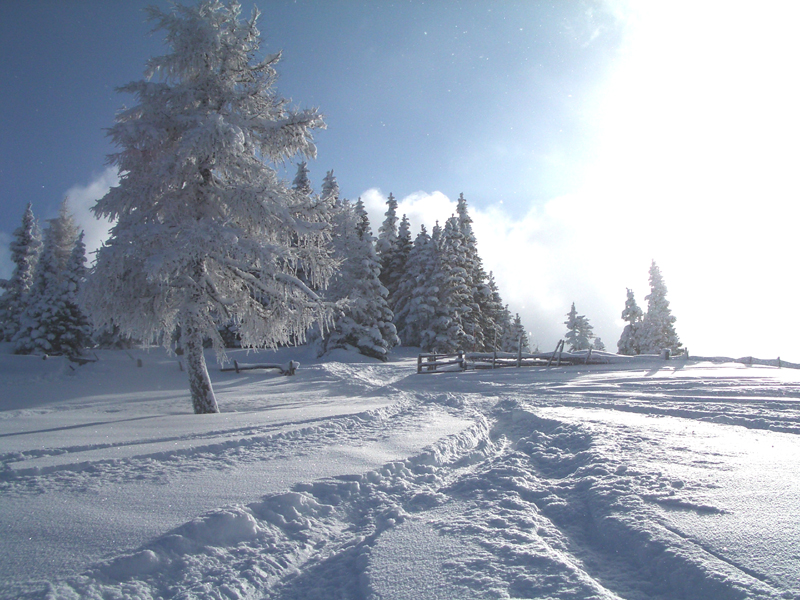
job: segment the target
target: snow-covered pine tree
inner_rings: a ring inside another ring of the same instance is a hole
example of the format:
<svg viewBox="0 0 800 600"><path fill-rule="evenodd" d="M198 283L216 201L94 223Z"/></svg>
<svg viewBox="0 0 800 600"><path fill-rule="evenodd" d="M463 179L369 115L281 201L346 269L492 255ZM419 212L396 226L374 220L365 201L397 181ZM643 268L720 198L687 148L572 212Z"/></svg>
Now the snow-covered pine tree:
<svg viewBox="0 0 800 600"><path fill-rule="evenodd" d="M605 346L600 337L595 337L594 341L592 345L593 349L599 351L604 351L606 350Z"/></svg>
<svg viewBox="0 0 800 600"><path fill-rule="evenodd" d="M443 308L441 298L443 293L442 256L442 228L437 221L432 229L430 237L425 247L426 251L423 258L425 265L421 278L420 285L416 288L413 301L417 304L413 312L422 317L419 329L419 345L424 351L443 350L437 347L437 337L441 331L445 330L447 323L441 323Z"/></svg>
<svg viewBox="0 0 800 600"><path fill-rule="evenodd" d="M472 345L469 349L478 351L491 349L493 332L496 326L492 320L493 292L488 283L487 275L484 269L477 247L477 241L472 228L472 220L469 214L466 200L462 192L457 201L457 218L459 230L463 238L464 256L464 266L467 272L467 283L471 290L472 300L471 310L468 321L464 325L466 330L472 332Z"/></svg>
<svg viewBox="0 0 800 600"><path fill-rule="evenodd" d="M472 293L468 281L468 274L465 267L463 237L458 227L457 217L450 217L446 222L441 238L437 270L432 274L431 281L437 289L438 295L435 317L431 326L435 336L431 349L446 353L461 350L470 350L474 348L476 331L471 317L472 309Z"/></svg>
<svg viewBox="0 0 800 600"><path fill-rule="evenodd" d="M335 234L337 254L344 260L331 285L331 292L336 295L335 300L347 298L347 303L337 316L333 327L323 342L325 351L337 348L355 348L362 354L385 361L391 348L399 343L392 317L386 298L388 293L379 280L380 268L366 211L360 198L353 209L349 210L336 220Z"/></svg>
<svg viewBox="0 0 800 600"><path fill-rule="evenodd" d="M647 311L642 320L640 339L641 353L659 353L665 349L669 349L673 355L682 352L682 346L674 326L676 319L671 313L668 300L666 299L667 289L659 268L653 260L649 271L650 293L645 298L648 303Z"/></svg>
<svg viewBox="0 0 800 600"><path fill-rule="evenodd" d="M313 193L313 189L309 177L309 170L306 161L302 161L297 164L297 171L292 186L295 191L299 194L310 197Z"/></svg>
<svg viewBox="0 0 800 600"><path fill-rule="evenodd" d="M407 268L407 263L412 246L410 227L410 223L405 213L400 221L397 236L394 246L390 254L390 259L388 284L390 307L394 311L400 299L398 295L400 283Z"/></svg>
<svg viewBox="0 0 800 600"><path fill-rule="evenodd" d="M636 355L641 353L640 346L641 327L643 315L642 311L636 302L633 291L628 287L625 307L621 315L622 319L627 323L617 344L619 354L628 355Z"/></svg>
<svg viewBox="0 0 800 600"><path fill-rule="evenodd" d="M71 214L69 213L65 199L61 204L58 217L49 220L45 231L42 251L37 265L33 283L27 298L27 306L20 319L20 328L13 338L15 352L19 354L41 353L46 354L64 354L67 348L62 348L60 342L62 334L68 326L62 322L64 318L64 297L67 275L67 269L78 238L78 230Z"/></svg>
<svg viewBox="0 0 800 600"><path fill-rule="evenodd" d="M273 346L302 339L313 323L329 321L330 309L310 286L325 288L337 265L328 252L329 225L324 207L287 186L266 161L282 162L298 155L315 156L311 130L325 126L317 110L293 110L274 90L279 53L258 59L260 35L256 25L258 11L247 21L241 21L239 3L202 0L195 6L172 5L170 12L151 7L148 15L166 35L169 54L149 60L145 78L120 88L136 97L136 105L119 113L109 135L120 149L110 160L120 169L121 179L94 207L95 216L116 220L109 241L98 251L96 267L87 287L87 305L97 325L118 325L122 333L169 343L178 325L186 354L191 398L196 413L218 412L203 353L203 339L209 337L219 356L225 355L217 324L235 322L244 346ZM296 276L301 271L309 285Z"/></svg>
<svg viewBox="0 0 800 600"><path fill-rule="evenodd" d="M329 204L334 209L338 206L339 202L340 191L338 183L334 174L333 170L327 171L327 173L323 181L321 193L321 200Z"/></svg>
<svg viewBox="0 0 800 600"><path fill-rule="evenodd" d="M408 346L421 346L421 332L428 330L435 312L436 300L431 296L429 282L435 250L423 224L419 233L416 237L410 250L405 270L398 286L398 300L395 306L395 321L402 344Z"/></svg>
<svg viewBox="0 0 800 600"><path fill-rule="evenodd" d="M518 312L515 316L508 333L508 343L504 351L511 352L518 352L521 350L524 354L530 351L529 341L519 313Z"/></svg>
<svg viewBox="0 0 800 600"><path fill-rule="evenodd" d="M72 357L79 356L84 348L91 344L92 330L88 319L81 307L81 293L86 280L86 256L83 231L81 231L75 243L71 254L67 262L62 283L62 290L59 309L55 315L58 328L55 341L51 342L60 352Z"/></svg>
<svg viewBox="0 0 800 600"><path fill-rule="evenodd" d="M33 284L36 267L42 247L41 235L32 210L32 206L29 202L22 218L22 225L14 231L10 245L11 260L15 266L10 279L2 283L3 293L0 297L0 341L10 341L19 330L21 317L28 304L28 295Z"/></svg>
<svg viewBox="0 0 800 600"><path fill-rule="evenodd" d="M397 210L398 204L391 192L387 200L387 210L385 214L385 218L379 229L378 236L376 243L376 249L381 267L381 281L389 292L389 298L390 306L393 300L396 283L396 278L392 270L392 264L394 260L394 253L396 248L398 235L398 223Z"/></svg>
<svg viewBox="0 0 800 600"><path fill-rule="evenodd" d="M501 350L503 346L503 337L505 330L511 326L510 315L503 304L496 281L490 271L486 285L489 291L489 299L482 308L482 315L485 319L486 325L483 332L486 350Z"/></svg>
<svg viewBox="0 0 800 600"><path fill-rule="evenodd" d="M578 315L576 310L575 303L572 303L570 312L567 314L568 320L563 323L567 326L567 333L565 337L565 343L570 345L569 352L591 349L592 345L591 341L594 337L593 333L593 329L588 320L584 315Z"/></svg>

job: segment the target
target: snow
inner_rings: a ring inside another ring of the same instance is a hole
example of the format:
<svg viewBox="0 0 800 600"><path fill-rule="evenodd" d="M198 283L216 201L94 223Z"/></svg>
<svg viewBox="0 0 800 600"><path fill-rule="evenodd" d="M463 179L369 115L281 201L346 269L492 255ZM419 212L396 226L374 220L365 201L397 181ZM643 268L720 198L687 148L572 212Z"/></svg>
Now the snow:
<svg viewBox="0 0 800 600"><path fill-rule="evenodd" d="M159 349L97 352L98 361L78 367L63 359L12 355L9 343L0 347L0 598L364 598L368 599L571 598L800 598L800 475L800 370L726 362L645 358L616 364L491 370L416 375L416 350L398 347L386 364L338 349L321 360L304 347L261 353L229 352L239 363L301 363L294 377L271 371L224 372L210 367L221 414L193 415L180 359Z"/></svg>

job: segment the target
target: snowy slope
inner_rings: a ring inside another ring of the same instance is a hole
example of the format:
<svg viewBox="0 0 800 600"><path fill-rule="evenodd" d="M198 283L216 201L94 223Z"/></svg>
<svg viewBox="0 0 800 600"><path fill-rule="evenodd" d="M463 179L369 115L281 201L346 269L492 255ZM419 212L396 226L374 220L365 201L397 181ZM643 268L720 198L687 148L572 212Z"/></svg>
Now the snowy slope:
<svg viewBox="0 0 800 600"><path fill-rule="evenodd" d="M400 353L386 365L341 352L320 363L301 348L260 355L233 353L243 363L300 361L294 378L263 371L211 372L223 414L198 416L192 413L178 359L159 350L99 353L100 362L73 368L62 360L0 354L0 597L5 598L566 598L800 598L800 371L770 367L655 360L628 365L526 369L416 375L413 352Z"/></svg>

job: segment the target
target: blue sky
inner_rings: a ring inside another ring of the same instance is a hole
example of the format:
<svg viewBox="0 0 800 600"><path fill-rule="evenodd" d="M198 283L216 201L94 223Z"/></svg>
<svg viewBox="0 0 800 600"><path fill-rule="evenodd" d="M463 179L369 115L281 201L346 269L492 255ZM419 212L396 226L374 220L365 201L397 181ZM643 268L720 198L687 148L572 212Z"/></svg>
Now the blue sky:
<svg viewBox="0 0 800 600"><path fill-rule="evenodd" d="M662 267L681 339L695 352L791 356L800 325L783 326L777 315L756 314L758 305L790 305L795 292L792 236L798 221L797 149L798 43L790 25L798 15L793 2L766 2L755 12L747 4L679 1L667 5L619 0L588 2L372 2L299 0L295 2L258 2L264 52L283 51L278 90L301 106L317 106L325 116L329 129L317 133L318 159L309 165L316 185L332 167L347 198L365 197L377 231L384 197L392 191L417 224L447 217L462 191L473 209L482 257L497 276L504 297L543 348L555 345L573 300L609 346L615 346L627 287L632 287L643 306L651 258ZM3 125L0 146L0 276L8 275L7 241L30 200L39 219L52 217L65 194L90 237L100 238L105 225L91 222L86 209L115 181L104 162L112 148L104 132L127 99L114 88L141 77L146 58L164 52L159 32L151 35L142 8L152 2L84 0L77 2L35 0L24 3L0 2L0 109ZM253 2L243 2L243 13L249 16Z"/></svg>

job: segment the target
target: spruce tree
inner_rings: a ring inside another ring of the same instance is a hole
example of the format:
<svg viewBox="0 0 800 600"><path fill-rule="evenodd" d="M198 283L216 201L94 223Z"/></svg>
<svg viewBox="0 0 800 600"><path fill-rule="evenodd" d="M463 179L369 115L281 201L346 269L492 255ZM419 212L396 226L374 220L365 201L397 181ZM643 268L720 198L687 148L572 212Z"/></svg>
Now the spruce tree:
<svg viewBox="0 0 800 600"><path fill-rule="evenodd" d="M419 284L415 291L415 298L417 302L416 313L420 315L421 321L419 332L419 345L425 352L434 350L445 351L437 346L437 338L440 333L446 330L448 324L443 314L447 310L442 304L443 289L442 260L441 244L442 240L442 228L437 221L431 232L430 237L425 247L426 251L424 258L425 267Z"/></svg>
<svg viewBox="0 0 800 600"><path fill-rule="evenodd" d="M416 237L410 250L405 270L398 285L398 300L395 306L395 322L398 326L398 334L403 344L409 346L422 346L421 333L428 330L435 312L436 300L431 294L430 285L430 278L434 256L434 248L423 224L419 233Z"/></svg>
<svg viewBox="0 0 800 600"><path fill-rule="evenodd" d="M75 253L78 240L78 230L64 200L61 205L58 217L49 220L44 233L43 247L31 289L27 297L27 306L20 319L20 327L13 339L15 352L19 354L39 353L44 354L70 354L75 347L69 340L62 343L62 337L72 339L73 335L70 330L75 324L69 304L70 297L75 304L74 295L69 292L71 284L69 273L70 268L75 268L74 278L83 279L83 272L77 269ZM76 337L85 343L82 333L78 332ZM82 239L79 248L83 250Z"/></svg>
<svg viewBox="0 0 800 600"><path fill-rule="evenodd" d="M529 341L524 327L521 321L521 316L517 312L509 329L508 336L508 343L505 351L510 352L521 352L526 353L530 351Z"/></svg>
<svg viewBox="0 0 800 600"><path fill-rule="evenodd" d="M567 333L565 337L565 342L570 345L569 351L572 352L583 350L587 350L592 347L593 329L588 320L584 315L578 315L576 310L575 303L572 303L571 310L567 315L568 319L564 322L567 327Z"/></svg>
<svg viewBox="0 0 800 600"><path fill-rule="evenodd" d="M642 311L637 304L632 290L628 287L625 307L621 315L622 319L627 323L617 344L619 354L628 355L636 355L641 353L640 345L641 329L643 315Z"/></svg>
<svg viewBox="0 0 800 600"><path fill-rule="evenodd" d="M640 343L642 353L659 353L665 349L669 349L674 355L682 352L682 346L674 327L676 319L671 313L668 300L666 299L667 289L659 268L653 260L649 271L650 293L645 298L648 303L647 311L642 321Z"/></svg>
<svg viewBox="0 0 800 600"><path fill-rule="evenodd" d="M336 208L338 206L339 202L340 191L338 183L332 169L327 172L323 182L321 194L321 200L330 204L331 208Z"/></svg>
<svg viewBox="0 0 800 600"><path fill-rule="evenodd" d="M309 177L309 170L306 161L302 161L297 164L297 170L296 175L293 181L293 189L299 194L306 197L310 197L313 193L313 189Z"/></svg>
<svg viewBox="0 0 800 600"><path fill-rule="evenodd" d="M354 209L342 214L341 218L337 220L334 232L337 242L335 248L339 251L334 255L343 260L340 269L330 286L336 300L346 299L346 304L337 316L333 327L324 340L324 351L336 348L355 348L362 354L386 361L389 350L399 343L395 326L392 322L393 316L386 299L387 291L379 281L380 268L366 211L362 202L359 198Z"/></svg>
<svg viewBox="0 0 800 600"><path fill-rule="evenodd" d="M87 302L97 326L118 326L123 335L169 342L178 326L186 355L191 399L196 413L219 412L203 354L204 339L210 339L219 356L225 355L218 325L235 322L244 347L273 346L302 340L313 323L327 323L331 310L314 290L325 288L336 267L328 252L329 224L324 206L280 181L273 166L297 156L313 157L316 153L311 130L325 126L317 110L294 110L274 92L280 54L259 57L260 35L256 25L258 11L247 21L240 20L240 4L203 0L193 7L173 5L168 13L151 6L149 16L166 35L169 53L149 60L145 79L123 86L120 91L134 95L137 104L119 113L109 135L120 150L110 158L122 175L119 185L108 192L93 208L96 217L116 221L107 244L98 251L96 267L87 287Z"/></svg>
<svg viewBox="0 0 800 600"><path fill-rule="evenodd" d="M11 278L3 283L3 293L0 297L0 340L11 341L20 328L20 320L28 303L28 296L33 284L36 267L42 247L41 235L32 210L32 206L29 202L23 215L21 226L14 231L10 245L11 259L15 266Z"/></svg>
<svg viewBox="0 0 800 600"><path fill-rule="evenodd" d="M458 227L461 234L464 251L463 264L467 274L467 283L470 288L472 299L471 309L468 323L464 327L473 332L471 349L477 351L490 349L496 325L493 321L495 299L480 257L477 246L477 241L472 228L472 220L469 214L466 200L462 192L457 201L457 215Z"/></svg>
<svg viewBox="0 0 800 600"><path fill-rule="evenodd" d="M607 349L606 348L600 337L595 337L594 341L592 345L593 349L599 351L604 351Z"/></svg>
<svg viewBox="0 0 800 600"><path fill-rule="evenodd" d="M379 229L378 236L376 243L376 249L381 267L381 281L389 292L389 297L390 305L393 301L394 293L397 282L397 277L392 269L398 236L398 225L397 211L398 203L394 197L390 192L387 202L387 210L385 214L385 218Z"/></svg>

